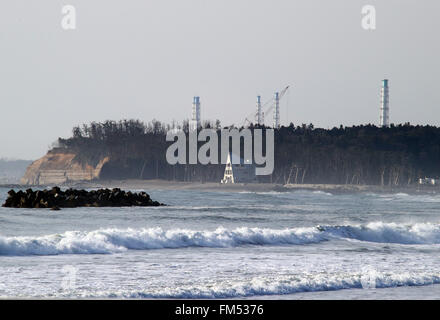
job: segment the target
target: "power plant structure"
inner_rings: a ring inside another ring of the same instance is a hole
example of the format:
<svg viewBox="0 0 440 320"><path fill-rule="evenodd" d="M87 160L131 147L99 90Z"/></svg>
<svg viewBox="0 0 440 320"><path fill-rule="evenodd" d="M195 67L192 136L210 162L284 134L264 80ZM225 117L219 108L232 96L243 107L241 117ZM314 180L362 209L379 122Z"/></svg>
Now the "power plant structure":
<svg viewBox="0 0 440 320"><path fill-rule="evenodd" d="M380 119L380 127L389 127L390 123L389 118L389 82L387 78L382 81L381 96Z"/></svg>
<svg viewBox="0 0 440 320"><path fill-rule="evenodd" d="M192 110L192 116L190 125L190 129L194 131L201 127L201 107L200 98L199 96L195 96L193 99Z"/></svg>
<svg viewBox="0 0 440 320"><path fill-rule="evenodd" d="M257 96L257 108L255 120L256 124L259 124L257 125L262 126L264 124L264 120L263 118L264 116L262 112L261 97L262 96Z"/></svg>
<svg viewBox="0 0 440 320"><path fill-rule="evenodd" d="M281 127L280 106L280 102L287 92L291 86L286 86L283 90L279 92L275 92L273 98L264 103L262 103L260 94L257 96L256 107L256 111L247 117L245 119L241 126L252 123L250 119L254 119L256 125L261 126L265 126L265 114L270 113L273 109L273 128L279 129ZM201 120L201 104L199 96L194 96L193 99L191 120L189 124L189 129L193 131L198 129L202 127ZM266 108L266 111L262 111Z"/></svg>
<svg viewBox="0 0 440 320"><path fill-rule="evenodd" d="M262 104L261 96L257 95L256 107L256 111L247 117L245 119L241 126L243 127L247 124L251 124L253 122L249 119L255 118L255 125L261 126L265 126L265 114L267 114L273 110L273 128L278 129L281 127L280 109L280 102L291 86L287 86L280 92L275 92L273 98ZM389 80L387 79L382 80L380 114L379 127L390 127L390 121L389 90ZM194 96L193 99L191 120L189 126L190 130L196 130L201 128L201 104L199 96ZM267 111L263 111L265 107Z"/></svg>
<svg viewBox="0 0 440 320"><path fill-rule="evenodd" d="M281 127L280 110L280 102L281 100L288 90L290 86L286 86L281 92L275 92L274 97L269 100L263 104L261 102L261 96L259 95L257 96L256 111L251 114L247 116L241 126L252 123L251 119L255 119L255 124L261 126L265 125L265 115L269 113L273 110L273 127L277 129ZM263 111L265 107L267 111Z"/></svg>
<svg viewBox="0 0 440 320"><path fill-rule="evenodd" d="M273 127L277 129L279 129L281 125L280 122L280 96L279 92L276 92L274 98L275 105L274 112L274 116L273 114L274 120Z"/></svg>

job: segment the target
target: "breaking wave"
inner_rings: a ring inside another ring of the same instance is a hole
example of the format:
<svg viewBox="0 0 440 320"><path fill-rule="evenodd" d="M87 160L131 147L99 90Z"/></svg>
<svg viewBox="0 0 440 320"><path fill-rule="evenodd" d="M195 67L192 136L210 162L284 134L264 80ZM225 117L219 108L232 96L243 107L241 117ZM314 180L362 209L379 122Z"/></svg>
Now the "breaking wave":
<svg viewBox="0 0 440 320"><path fill-rule="evenodd" d="M285 295L305 292L334 291L348 289L354 289L387 288L409 286L426 286L440 283L440 274L435 272L400 272L386 273L372 270L365 272L331 274L329 273L311 275L299 274L292 276L256 277L246 281L240 280L228 281L220 280L198 285L185 285L181 286L169 285L163 285L141 290L80 290L69 293L67 297L96 298L153 299L157 298L186 299L213 299L249 297L271 295Z"/></svg>
<svg viewBox="0 0 440 320"><path fill-rule="evenodd" d="M409 244L440 244L440 224L422 223L412 225L391 223L376 222L364 225L332 226L321 226L304 228L272 229L243 227L230 230L220 227L213 231L197 231L182 229L164 230L160 228L128 229L118 229L114 228L91 231L68 231L64 233L32 237L8 237L0 236L0 255L46 255L69 254L105 254L122 252L128 250L142 250L172 248L201 247L212 247L216 248L252 245L304 245L334 240L355 240L382 243Z"/></svg>

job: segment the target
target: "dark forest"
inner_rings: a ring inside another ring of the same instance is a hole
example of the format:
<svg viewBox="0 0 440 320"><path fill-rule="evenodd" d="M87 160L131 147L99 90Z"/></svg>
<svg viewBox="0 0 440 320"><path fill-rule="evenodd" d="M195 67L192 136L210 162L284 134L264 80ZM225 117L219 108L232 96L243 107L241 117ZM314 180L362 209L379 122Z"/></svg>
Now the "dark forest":
<svg viewBox="0 0 440 320"><path fill-rule="evenodd" d="M440 128L432 126L415 126L408 124L392 125L388 128L380 128L372 124L328 129L315 128L312 124L307 125L282 127L275 130L275 169L271 176L258 177L260 182L309 184L308 183L355 184L398 186L415 184L420 177L440 177ZM166 160L166 150L171 143L166 141L166 131L175 128L188 132L188 121L184 122L182 126L168 125L155 120L146 124L138 120L124 120L99 123L94 122L73 128L72 138L58 140L59 145L50 152L63 152L67 150L76 153L76 162L96 164L106 155L111 159L103 168L100 179L159 179L179 181L206 182L219 182L223 175L224 165L169 165ZM203 127L221 129L218 119L215 123L205 122Z"/></svg>

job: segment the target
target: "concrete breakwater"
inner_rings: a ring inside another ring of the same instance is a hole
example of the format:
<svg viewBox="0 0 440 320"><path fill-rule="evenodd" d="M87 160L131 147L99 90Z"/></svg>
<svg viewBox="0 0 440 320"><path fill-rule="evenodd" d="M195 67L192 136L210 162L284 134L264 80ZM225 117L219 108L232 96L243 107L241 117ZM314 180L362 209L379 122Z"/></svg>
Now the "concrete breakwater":
<svg viewBox="0 0 440 320"><path fill-rule="evenodd" d="M52 189L38 190L27 189L26 191L19 191L9 190L8 197L2 207L21 208L50 208L54 210L61 208L88 207L116 207L139 206L161 206L165 204L152 200L148 194L144 192L137 193L127 192L118 188L93 190L92 191L69 189L63 191L58 187L53 187Z"/></svg>

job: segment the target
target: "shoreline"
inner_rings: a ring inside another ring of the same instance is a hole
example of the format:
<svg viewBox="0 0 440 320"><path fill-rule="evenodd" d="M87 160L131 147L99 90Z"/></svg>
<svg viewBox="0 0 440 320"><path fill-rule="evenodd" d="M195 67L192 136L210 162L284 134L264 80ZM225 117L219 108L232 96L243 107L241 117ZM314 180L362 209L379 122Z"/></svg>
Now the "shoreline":
<svg viewBox="0 0 440 320"><path fill-rule="evenodd" d="M59 185L61 187L69 187L77 189L120 188L126 190L140 189L149 190L193 190L219 192L240 192L244 191L253 192L285 192L301 190L320 191L337 194L358 193L396 193L419 194L440 194L440 187L436 186L408 185L410 186L398 186L356 185L320 184L281 184L259 183L237 184L223 184L212 182L187 182L160 180L136 180L128 179L126 180L107 180L85 181ZM0 184L0 187L13 189L42 188L52 187L56 185L31 185L9 184Z"/></svg>

